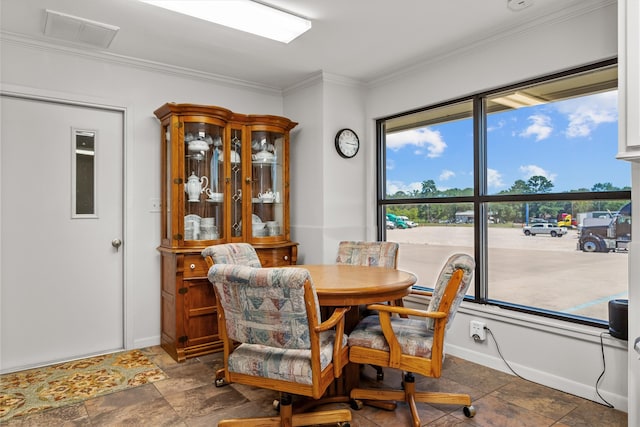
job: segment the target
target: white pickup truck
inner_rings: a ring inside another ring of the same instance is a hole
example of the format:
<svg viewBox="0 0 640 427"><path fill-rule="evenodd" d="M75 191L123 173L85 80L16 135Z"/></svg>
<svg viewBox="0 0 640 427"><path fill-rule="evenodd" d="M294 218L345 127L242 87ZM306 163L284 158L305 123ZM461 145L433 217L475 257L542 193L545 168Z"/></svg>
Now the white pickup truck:
<svg viewBox="0 0 640 427"><path fill-rule="evenodd" d="M561 237L567 233L567 228L558 226L550 223L537 223L530 225L523 227L523 233L527 236L534 236L537 234L547 234L553 237Z"/></svg>

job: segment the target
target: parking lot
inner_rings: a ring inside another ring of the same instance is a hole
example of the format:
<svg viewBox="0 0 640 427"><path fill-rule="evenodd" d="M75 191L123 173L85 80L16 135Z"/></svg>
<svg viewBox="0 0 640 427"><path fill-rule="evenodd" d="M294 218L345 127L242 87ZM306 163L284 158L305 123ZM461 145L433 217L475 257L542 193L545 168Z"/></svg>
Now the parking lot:
<svg viewBox="0 0 640 427"><path fill-rule="evenodd" d="M599 319L608 320L608 300L615 298L628 298L628 258L626 252L612 253L586 253L576 250L577 230L570 230L564 237L552 237L543 235L525 236L520 227L506 228L490 227L487 238L489 249L488 270L489 298ZM473 255L473 228L464 226L422 226L410 229L387 230L387 240L400 243L399 268L416 273L420 285L431 286L446 258L454 252L465 252Z"/></svg>

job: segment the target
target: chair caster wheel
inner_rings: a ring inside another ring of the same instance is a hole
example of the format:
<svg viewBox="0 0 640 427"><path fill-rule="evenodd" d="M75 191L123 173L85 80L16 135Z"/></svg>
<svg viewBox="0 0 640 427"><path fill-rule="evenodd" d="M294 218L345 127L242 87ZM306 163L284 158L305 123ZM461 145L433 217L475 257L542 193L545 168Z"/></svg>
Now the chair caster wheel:
<svg viewBox="0 0 640 427"><path fill-rule="evenodd" d="M475 416L476 414L476 410L474 406L465 406L464 408L463 406L463 411L464 415L468 418L471 418Z"/></svg>
<svg viewBox="0 0 640 427"><path fill-rule="evenodd" d="M384 380L384 373L382 372L378 372L376 376L376 380L379 381L379 382Z"/></svg>
<svg viewBox="0 0 640 427"><path fill-rule="evenodd" d="M357 410L361 410L363 407L364 406L362 400L352 399L350 401L350 405L351 409Z"/></svg>
<svg viewBox="0 0 640 427"><path fill-rule="evenodd" d="M216 378L214 383L216 387L222 387L228 385L228 384L224 378Z"/></svg>

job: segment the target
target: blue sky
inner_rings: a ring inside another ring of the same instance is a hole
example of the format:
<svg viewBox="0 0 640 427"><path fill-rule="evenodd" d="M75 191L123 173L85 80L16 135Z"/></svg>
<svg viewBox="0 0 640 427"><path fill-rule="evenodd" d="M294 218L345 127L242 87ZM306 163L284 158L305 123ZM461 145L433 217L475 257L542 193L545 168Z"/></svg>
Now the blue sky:
<svg viewBox="0 0 640 427"><path fill-rule="evenodd" d="M617 110L617 90L588 96L488 115L487 123L488 145L489 193L494 194L507 189L518 179L526 180L535 175L542 175L554 183L553 191L566 191L581 188L591 188L594 184L610 182L617 187L631 186L631 172L628 162L615 159L618 147ZM403 191L419 190L423 181L432 179L440 191L450 188L465 188L473 186L473 135L471 119L467 119L387 135L387 194Z"/></svg>

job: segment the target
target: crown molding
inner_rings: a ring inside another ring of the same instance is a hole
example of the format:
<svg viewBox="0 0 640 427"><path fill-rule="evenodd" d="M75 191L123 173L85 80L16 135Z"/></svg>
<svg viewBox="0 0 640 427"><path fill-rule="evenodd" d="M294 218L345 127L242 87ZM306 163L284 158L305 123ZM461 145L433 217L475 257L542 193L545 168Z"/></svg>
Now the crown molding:
<svg viewBox="0 0 640 427"><path fill-rule="evenodd" d="M182 67L115 54L108 52L83 49L75 46L50 43L39 39L27 37L23 35L5 31L0 31L0 41L32 49L63 54L135 68L147 71L157 72L174 76L191 78L232 87L252 90L271 94L282 95L282 88L270 86L213 73L209 73L184 67Z"/></svg>
<svg viewBox="0 0 640 427"><path fill-rule="evenodd" d="M282 91L284 95L304 88L313 86L319 83L327 83L336 84L349 87L362 89L366 87L365 83L361 81L336 74L320 70L309 75L305 78L294 84L287 87Z"/></svg>

